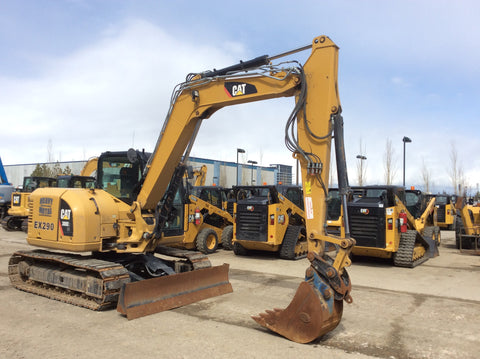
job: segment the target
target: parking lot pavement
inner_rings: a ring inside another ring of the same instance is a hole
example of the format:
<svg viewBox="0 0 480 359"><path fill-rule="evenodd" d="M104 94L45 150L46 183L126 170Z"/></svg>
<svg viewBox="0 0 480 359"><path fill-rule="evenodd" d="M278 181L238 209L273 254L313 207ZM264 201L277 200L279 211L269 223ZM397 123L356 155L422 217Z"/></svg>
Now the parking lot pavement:
<svg viewBox="0 0 480 359"><path fill-rule="evenodd" d="M230 262L230 279L235 292L176 309L131 321L127 320L115 311L96 312L47 299L13 289L10 285L7 274L8 259L13 251L28 248L22 232L6 232L0 229L0 338L0 358L55 358L78 357L128 358L149 356L175 358L270 358L302 356L306 357L353 358L477 358L480 345L480 325L477 319L480 315L479 257L460 254L453 246L453 232L442 232L442 244L439 256L413 269L394 267L387 261L356 258L349 272L353 285L353 303L344 307L343 319L336 329L311 344L303 345L291 342L257 325L250 317L271 308L288 305L308 265L308 260L289 261L281 260L270 254L239 258L231 252L221 250L209 257L214 265Z"/></svg>

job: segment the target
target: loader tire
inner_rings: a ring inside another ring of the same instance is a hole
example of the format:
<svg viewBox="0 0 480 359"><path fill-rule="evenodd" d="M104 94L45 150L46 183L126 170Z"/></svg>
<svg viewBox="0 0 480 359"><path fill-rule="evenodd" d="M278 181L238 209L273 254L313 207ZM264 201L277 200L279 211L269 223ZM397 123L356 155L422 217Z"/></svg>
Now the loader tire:
<svg viewBox="0 0 480 359"><path fill-rule="evenodd" d="M21 230L22 219L17 218L19 217L8 216L3 219L2 218L1 224L3 228L7 231L17 231Z"/></svg>
<svg viewBox="0 0 480 359"><path fill-rule="evenodd" d="M209 254L213 253L217 250L219 242L218 237L216 233L213 229L209 228L204 228L206 229L201 230L196 239L196 248L201 252L205 254Z"/></svg>
<svg viewBox="0 0 480 359"><path fill-rule="evenodd" d="M221 238L221 242L223 249L228 250L232 250L233 248L233 241L232 243L233 237L233 225L229 225L224 228L222 232Z"/></svg>

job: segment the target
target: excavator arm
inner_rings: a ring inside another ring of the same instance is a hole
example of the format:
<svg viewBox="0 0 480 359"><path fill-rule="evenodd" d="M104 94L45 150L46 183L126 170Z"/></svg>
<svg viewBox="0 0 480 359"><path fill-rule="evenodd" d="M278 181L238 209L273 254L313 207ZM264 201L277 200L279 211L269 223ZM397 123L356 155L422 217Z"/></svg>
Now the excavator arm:
<svg viewBox="0 0 480 359"><path fill-rule="evenodd" d="M313 39L312 45L280 55L272 57L265 56L224 69L189 75L186 82L177 86L173 94L169 110L154 151L147 165L145 179L133 208L148 211L157 210L156 228L153 234L142 236L150 241L149 248L154 248L161 243L162 224L175 192L175 184L182 178L185 171L182 167L188 157L201 123L223 107L281 97L295 97L296 104L285 126L285 140L294 157L300 161L305 205L305 215L310 265L307 270L305 280L300 286L291 304L284 310L269 311L253 318L260 324L294 341L304 343L309 342L334 329L340 321L343 309L343 300L351 302L350 292L351 286L345 267L350 265L349 254L355 242L350 238L347 220L345 238L326 235L326 197L328 189L331 143L334 136L340 192L345 202L348 190L343 139L343 122L337 84L338 48L326 35ZM310 48L312 52L303 67L297 62L286 62L276 65L269 63L279 57ZM335 258L325 254L325 241L333 243L338 249Z"/></svg>
<svg viewBox="0 0 480 359"><path fill-rule="evenodd" d="M91 176L97 169L98 161L98 157L93 157L89 159L83 168L80 174L82 176Z"/></svg>

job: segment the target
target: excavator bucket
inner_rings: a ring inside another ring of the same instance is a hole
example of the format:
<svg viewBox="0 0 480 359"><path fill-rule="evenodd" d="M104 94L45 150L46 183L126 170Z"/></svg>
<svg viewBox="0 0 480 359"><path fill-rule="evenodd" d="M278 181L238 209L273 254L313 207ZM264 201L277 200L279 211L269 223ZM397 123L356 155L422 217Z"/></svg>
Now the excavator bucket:
<svg viewBox="0 0 480 359"><path fill-rule="evenodd" d="M194 303L201 300L233 292L232 287L228 279L228 274L229 264L223 264L223 265L166 276L129 283L124 285L120 293L117 307L117 311L125 315L129 320Z"/></svg>
<svg viewBox="0 0 480 359"><path fill-rule="evenodd" d="M328 285L315 273L315 277L301 283L296 292L293 299L286 309L280 309L268 310L264 313L251 317L259 324L297 343L308 343L333 330L339 323L341 319L343 311L343 299L335 299L333 289Z"/></svg>

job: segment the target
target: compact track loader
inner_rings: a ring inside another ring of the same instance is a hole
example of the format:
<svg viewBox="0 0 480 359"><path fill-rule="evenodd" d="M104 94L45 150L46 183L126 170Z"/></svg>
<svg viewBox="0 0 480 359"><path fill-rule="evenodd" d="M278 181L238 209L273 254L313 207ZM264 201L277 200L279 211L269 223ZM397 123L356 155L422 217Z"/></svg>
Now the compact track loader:
<svg viewBox="0 0 480 359"><path fill-rule="evenodd" d="M236 255L247 255L251 250L260 251L277 252L281 259L296 259L305 258L308 251L308 244L305 229L305 218L302 188L295 186L276 185L278 186L242 186L234 188L237 198L234 208L235 221L233 227L233 250Z"/></svg>
<svg viewBox="0 0 480 359"><path fill-rule="evenodd" d="M97 181L102 187L95 189L40 188L31 193L31 209L28 220L28 244L47 249L14 253L9 262L9 274L12 284L20 289L94 309L101 309L112 305L118 301L117 310L129 318L134 318L232 291L228 280L228 265L212 267L205 255L163 246L165 229L175 217L172 205L186 170L185 166L201 123L223 107L282 97L295 98L295 106L285 124L285 142L300 164L305 208L305 234L307 239L309 267L290 305L286 308L266 312L254 317L259 324L298 343L310 342L332 330L339 324L343 311L343 301L351 302L351 283L345 267L350 266L349 254L355 242L349 235L347 222L344 238L325 234L325 198L328 192L331 142L334 137L339 187L342 195L348 192L343 136L343 121L338 91L338 48L327 36L318 36L309 45L275 56L263 56L222 69L189 74L186 80L175 88L167 115L154 150L145 167L141 167L145 153L129 150L128 161L106 158L97 166ZM312 52L303 66L297 61L274 62L278 59L308 49ZM334 253L325 253L325 242L333 243L339 249ZM161 260L158 253L180 258L180 261Z"/></svg>
<svg viewBox="0 0 480 359"><path fill-rule="evenodd" d="M364 186L362 196L347 204L349 220L352 234L355 238L357 243L351 252L355 255L383 258L392 258L394 265L404 267L414 267L438 255L438 247L440 243L440 231L436 224L435 205L435 198L430 199L427 203L425 196L419 191L405 191L404 187L392 186Z"/></svg>

